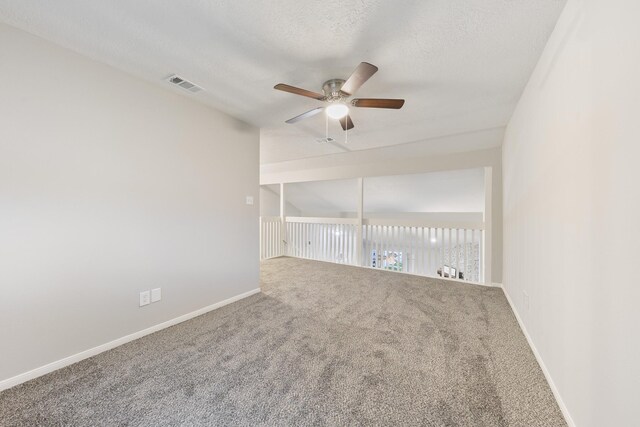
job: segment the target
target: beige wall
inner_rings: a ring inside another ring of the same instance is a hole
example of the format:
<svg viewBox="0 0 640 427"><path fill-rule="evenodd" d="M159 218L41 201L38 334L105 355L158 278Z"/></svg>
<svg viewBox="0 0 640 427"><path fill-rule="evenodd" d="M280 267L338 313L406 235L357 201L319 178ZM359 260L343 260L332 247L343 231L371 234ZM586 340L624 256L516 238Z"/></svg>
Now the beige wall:
<svg viewBox="0 0 640 427"><path fill-rule="evenodd" d="M0 381L5 379L259 287L258 243L259 131L169 90L137 79L8 26L0 25L0 204ZM139 290L162 287L163 301L138 308ZM257 198L253 207L245 204L247 194Z"/></svg>
<svg viewBox="0 0 640 427"><path fill-rule="evenodd" d="M635 1L570 0L523 95L507 129L503 152L504 194L504 285L518 312L568 413L578 427L639 425L638 392L640 388L640 308L640 282L636 273L640 238L640 167L640 52L638 48L640 5Z"/></svg>

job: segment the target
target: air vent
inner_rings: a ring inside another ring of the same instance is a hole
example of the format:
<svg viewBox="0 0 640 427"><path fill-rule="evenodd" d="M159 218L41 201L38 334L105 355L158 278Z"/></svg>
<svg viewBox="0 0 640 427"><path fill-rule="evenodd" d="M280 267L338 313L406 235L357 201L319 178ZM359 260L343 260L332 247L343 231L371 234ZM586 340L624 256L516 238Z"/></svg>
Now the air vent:
<svg viewBox="0 0 640 427"><path fill-rule="evenodd" d="M166 80L170 83L190 92L195 93L203 90L202 88L191 82L183 78L176 75L170 75Z"/></svg>

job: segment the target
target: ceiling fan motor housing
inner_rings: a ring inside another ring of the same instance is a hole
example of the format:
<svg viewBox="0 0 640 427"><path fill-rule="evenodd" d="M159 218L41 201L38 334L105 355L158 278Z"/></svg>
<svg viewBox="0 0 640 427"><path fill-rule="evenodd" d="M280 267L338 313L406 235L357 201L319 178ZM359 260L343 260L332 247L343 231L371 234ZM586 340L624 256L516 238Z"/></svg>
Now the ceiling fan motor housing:
<svg viewBox="0 0 640 427"><path fill-rule="evenodd" d="M332 79L327 81L323 85L323 92L328 102L338 102L342 101L348 97L340 90L346 81L342 79Z"/></svg>
<svg viewBox="0 0 640 427"><path fill-rule="evenodd" d="M361 62L347 79L332 79L325 82L322 86L323 93L316 92L281 83L275 85L274 89L313 99L330 103L327 107L318 107L285 121L290 124L316 115L325 110L328 117L339 120L344 132L355 127L349 113L347 102L366 81L378 71L378 66L365 62ZM404 103L404 99L360 98L351 99L350 105L359 108L372 108L401 109Z"/></svg>

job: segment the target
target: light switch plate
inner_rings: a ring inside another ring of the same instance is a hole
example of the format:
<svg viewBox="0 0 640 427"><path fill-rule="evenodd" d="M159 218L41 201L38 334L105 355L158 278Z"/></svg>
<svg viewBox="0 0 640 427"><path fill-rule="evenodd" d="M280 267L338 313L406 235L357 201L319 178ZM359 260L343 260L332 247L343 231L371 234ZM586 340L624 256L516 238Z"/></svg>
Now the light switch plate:
<svg viewBox="0 0 640 427"><path fill-rule="evenodd" d="M141 307L150 304L150 292L151 291L148 290L140 292L139 299L139 306Z"/></svg>
<svg viewBox="0 0 640 427"><path fill-rule="evenodd" d="M254 200L253 196L246 196L246 204L248 205L252 205L254 204Z"/></svg>
<svg viewBox="0 0 640 427"><path fill-rule="evenodd" d="M151 302L157 302L161 300L161 288L156 288L151 290Z"/></svg>

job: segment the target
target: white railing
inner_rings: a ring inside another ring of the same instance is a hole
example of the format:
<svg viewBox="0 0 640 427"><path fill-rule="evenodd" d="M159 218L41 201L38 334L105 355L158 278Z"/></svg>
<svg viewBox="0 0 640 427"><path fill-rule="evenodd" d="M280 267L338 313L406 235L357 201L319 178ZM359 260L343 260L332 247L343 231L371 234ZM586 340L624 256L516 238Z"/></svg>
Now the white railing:
<svg viewBox="0 0 640 427"><path fill-rule="evenodd" d="M483 251L484 223L427 223L420 221L389 219L363 219L362 239L358 242L358 220L351 218L330 218L286 217L284 243L282 239L280 217L266 217L261 219L261 259L284 255L293 257L390 270L431 277L442 277L473 282L484 282Z"/></svg>
<svg viewBox="0 0 640 427"><path fill-rule="evenodd" d="M280 217L260 217L260 259L266 259L284 255L284 243L282 237L282 226Z"/></svg>
<svg viewBox="0 0 640 427"><path fill-rule="evenodd" d="M443 277L475 282L483 282L482 242L483 224L426 224L408 221L365 219L363 227L363 266L391 270L432 277Z"/></svg>
<svg viewBox="0 0 640 427"><path fill-rule="evenodd" d="M357 227L357 223L355 219L337 218L286 217L286 236L287 248L286 252L288 256L345 264L359 265L356 261Z"/></svg>

